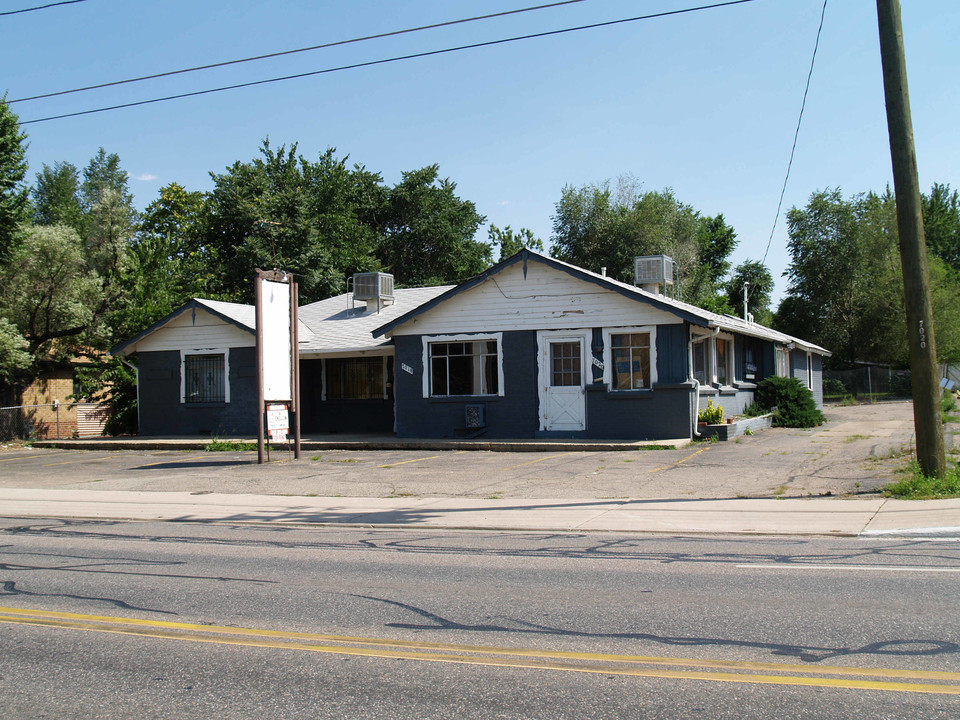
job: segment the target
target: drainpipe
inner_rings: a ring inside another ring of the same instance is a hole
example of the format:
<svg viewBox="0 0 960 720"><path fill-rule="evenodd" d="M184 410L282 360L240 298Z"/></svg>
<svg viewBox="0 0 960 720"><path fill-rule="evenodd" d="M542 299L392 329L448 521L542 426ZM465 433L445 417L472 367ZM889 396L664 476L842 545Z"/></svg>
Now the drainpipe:
<svg viewBox="0 0 960 720"><path fill-rule="evenodd" d="M697 418L699 410L700 389L701 385L694 375L693 362L693 344L702 342L710 338L715 337L720 333L720 328L718 327L711 333L704 335L691 336L688 345L688 358L689 378L694 384L695 394L695 402L692 415L692 433L693 437L700 437L701 435L697 428Z"/></svg>
<svg viewBox="0 0 960 720"><path fill-rule="evenodd" d="M134 371L135 375L138 422L138 426L137 430L139 435L141 424L140 422L141 418L140 388L139 379L139 372L138 367L125 360L123 357L115 356L122 363Z"/></svg>

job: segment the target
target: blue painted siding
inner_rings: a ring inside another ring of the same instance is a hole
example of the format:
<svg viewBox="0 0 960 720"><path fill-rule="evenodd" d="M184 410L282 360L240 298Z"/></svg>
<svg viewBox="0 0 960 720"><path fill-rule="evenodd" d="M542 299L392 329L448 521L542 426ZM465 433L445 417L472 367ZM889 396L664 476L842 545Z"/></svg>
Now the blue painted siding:
<svg viewBox="0 0 960 720"><path fill-rule="evenodd" d="M440 398L422 398L423 353L421 336L395 336L395 390L397 401L397 413L396 424L398 437L444 438L461 436L467 433L465 415L467 405L482 404L485 409L487 427L484 437L499 438L533 438L539 425L537 390L537 352L536 333L528 331L503 332L502 346L504 377L504 396ZM403 363L411 369L412 374L400 369Z"/></svg>
<svg viewBox="0 0 960 720"><path fill-rule="evenodd" d="M231 403L180 403L180 382L181 360L179 351L147 352L139 353L140 393L140 435L147 436L169 435L256 436L257 428L256 352L254 348L234 348L229 350L229 375Z"/></svg>

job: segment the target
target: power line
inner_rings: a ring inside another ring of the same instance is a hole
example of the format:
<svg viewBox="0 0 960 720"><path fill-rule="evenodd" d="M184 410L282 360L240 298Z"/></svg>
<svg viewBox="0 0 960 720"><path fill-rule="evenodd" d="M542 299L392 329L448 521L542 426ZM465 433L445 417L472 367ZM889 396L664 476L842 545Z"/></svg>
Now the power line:
<svg viewBox="0 0 960 720"><path fill-rule="evenodd" d="M289 50L181 69L61 91L54 92L6 101L10 104L59 96L171 76L273 58L395 36L478 21L584 2L586 0L563 0L558 2L462 19L437 23L428 25L338 41L297 49Z"/></svg>
<svg viewBox="0 0 960 720"><path fill-rule="evenodd" d="M753 2L757 0L729 0L712 4L604 22L489 41L371 61L362 62L314 71L190 92L76 112L21 121L19 125L25 125L157 103L190 97L302 78L420 58L428 57L465 50L500 45L520 41L559 35L573 32L677 15Z"/></svg>
<svg viewBox="0 0 960 720"><path fill-rule="evenodd" d="M46 9L54 7L86 2L88 0L62 0L62 1L34 7L17 10L0 12L0 16L7 16Z"/></svg>
<svg viewBox="0 0 960 720"><path fill-rule="evenodd" d="M806 101L810 85L824 20L825 12L828 0L824 0L821 14L820 23L817 33L816 40L800 111L787 169L773 225L764 255L761 264L765 264L782 206L796 148Z"/></svg>

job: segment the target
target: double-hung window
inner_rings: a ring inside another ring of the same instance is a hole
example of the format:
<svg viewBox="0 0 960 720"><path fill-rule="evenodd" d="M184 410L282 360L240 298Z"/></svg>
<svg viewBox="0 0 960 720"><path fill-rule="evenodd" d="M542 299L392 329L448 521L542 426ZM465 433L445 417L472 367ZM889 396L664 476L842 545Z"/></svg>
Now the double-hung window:
<svg viewBox="0 0 960 720"><path fill-rule="evenodd" d="M427 357L429 372L429 395L434 397L495 395L500 394L500 383L501 367L499 351L499 342L497 338L470 339L457 338L449 340L427 342Z"/></svg>
<svg viewBox="0 0 960 720"><path fill-rule="evenodd" d="M614 367L611 390L651 389L651 381L650 332L640 333L615 333L610 336L611 353Z"/></svg>
<svg viewBox="0 0 960 720"><path fill-rule="evenodd" d="M732 340L720 337L714 339L715 355L715 374L716 382L721 385L729 385L733 378L732 368L733 350L733 344Z"/></svg>
<svg viewBox="0 0 960 720"><path fill-rule="evenodd" d="M655 329L648 326L643 327L613 328L603 330L604 346L604 381L611 391L648 390L652 389L657 380L656 372Z"/></svg>

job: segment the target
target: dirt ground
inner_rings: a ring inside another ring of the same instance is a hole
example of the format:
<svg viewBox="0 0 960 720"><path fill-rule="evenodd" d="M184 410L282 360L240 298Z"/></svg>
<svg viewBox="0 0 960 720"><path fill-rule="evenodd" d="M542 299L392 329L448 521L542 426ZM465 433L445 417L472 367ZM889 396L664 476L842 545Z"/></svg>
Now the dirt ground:
<svg viewBox="0 0 960 720"><path fill-rule="evenodd" d="M255 453L229 452L48 450L7 447L0 455L0 487L62 488L116 490L214 492L335 497L623 498L677 498L800 497L812 495L843 495L874 492L894 479L911 458L914 442L912 403L893 402L826 409L827 423L811 430L769 429L728 442L700 442L673 449L596 452L552 452L426 451L419 450L306 452L298 462L284 452L276 452L270 465L257 466ZM957 425L947 425L946 444L953 452Z"/></svg>

